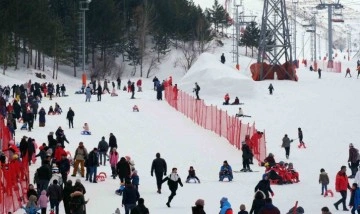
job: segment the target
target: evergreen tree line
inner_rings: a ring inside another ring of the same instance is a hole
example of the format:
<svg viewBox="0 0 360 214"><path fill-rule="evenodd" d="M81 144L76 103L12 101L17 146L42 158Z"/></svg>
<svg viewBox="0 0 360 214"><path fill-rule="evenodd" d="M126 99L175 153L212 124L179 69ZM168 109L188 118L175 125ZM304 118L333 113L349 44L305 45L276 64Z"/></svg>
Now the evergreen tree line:
<svg viewBox="0 0 360 214"><path fill-rule="evenodd" d="M203 45L211 41L211 23L220 23L212 15L203 11L199 6L195 6L192 1L182 0L92 0L86 13L86 61L96 74L95 68L101 68L106 71L116 57L122 56L123 60L136 67L140 65L140 72L142 72L142 63L147 49L151 49L158 57L157 61L161 60L160 56L166 54L169 50L170 46L188 42L196 42ZM16 70L22 62L29 68L31 67L44 70L45 58L50 57L53 61L53 78L57 76L55 72L60 64L65 64L73 67L75 77L77 73L77 68L81 62L79 55L81 48L79 26L81 22L80 17L80 0L33 0L29 1L19 0L0 0L0 63L3 67L3 74L9 66L14 66Z"/></svg>
<svg viewBox="0 0 360 214"><path fill-rule="evenodd" d="M85 59L93 76L121 75L121 67L114 66L116 57L122 57L123 61L134 67L134 75L136 68L140 68L140 76L143 76L143 62L147 55L147 50L151 50L151 54L157 56L150 63L146 76L148 76L155 61L159 63L164 55L169 52L171 46L184 49L184 56L186 60L186 70L190 67L197 55L206 50L206 45L213 39L212 26L216 32L230 26L231 21L227 12L216 0L211 8L204 11L190 0L92 0L86 13L86 54ZM73 67L74 76L77 76L77 69L82 61L80 53L81 49L81 43L79 30L81 25L80 4L86 2L83 0L0 0L0 51L0 63L3 67L3 74L9 66L14 66L16 70L21 64L44 71L45 59L51 58L53 65L53 78L57 78L58 65L67 65ZM250 35L244 34L239 44L252 48L258 45L253 31Z"/></svg>

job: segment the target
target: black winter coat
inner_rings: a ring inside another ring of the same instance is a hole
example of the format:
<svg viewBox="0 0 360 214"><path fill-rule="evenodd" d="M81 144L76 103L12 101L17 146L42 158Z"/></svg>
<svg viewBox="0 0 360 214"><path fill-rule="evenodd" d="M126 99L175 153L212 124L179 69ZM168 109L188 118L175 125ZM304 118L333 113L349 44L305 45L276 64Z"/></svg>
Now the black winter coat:
<svg viewBox="0 0 360 214"><path fill-rule="evenodd" d="M41 123L45 123L46 121L45 116L46 118L46 112L43 108L41 109L40 110L38 114L39 114L39 122Z"/></svg>
<svg viewBox="0 0 360 214"><path fill-rule="evenodd" d="M75 190L73 186L66 183L65 182L65 186L63 190L63 199L64 203L68 203L70 201L71 197L71 192L72 194Z"/></svg>
<svg viewBox="0 0 360 214"><path fill-rule="evenodd" d="M258 214L260 210L265 204L265 200L263 199L254 199L252 205L252 206L249 213L252 214Z"/></svg>
<svg viewBox="0 0 360 214"><path fill-rule="evenodd" d="M145 207L145 205L137 205L136 207L132 209L130 214L149 214L149 212L148 208Z"/></svg>
<svg viewBox="0 0 360 214"><path fill-rule="evenodd" d="M50 181L50 180L52 176L52 172L49 165L47 164L45 164L41 166L37 169L37 175L39 180L45 180Z"/></svg>
<svg viewBox="0 0 360 214"><path fill-rule="evenodd" d="M73 119L75 114L74 115L74 111L72 109L67 112L67 117L65 118L69 119Z"/></svg>
<svg viewBox="0 0 360 214"><path fill-rule="evenodd" d="M243 154L242 155L243 159L251 159L253 156L252 152L250 148L247 144L243 144L242 146L242 150Z"/></svg>
<svg viewBox="0 0 360 214"><path fill-rule="evenodd" d="M268 197L269 199L269 192L272 193L273 193L273 192L270 185L270 181L268 180L262 180L256 185L255 190L255 192L259 190L263 192L264 192L264 193L267 199Z"/></svg>
<svg viewBox="0 0 360 214"><path fill-rule="evenodd" d="M163 173L165 176L167 171L167 166L166 161L162 158L155 158L152 163L151 172L151 174L153 174L154 170L156 174L161 173L159 174Z"/></svg>
<svg viewBox="0 0 360 214"><path fill-rule="evenodd" d="M112 134L109 138L109 147L111 148L115 148L113 147L117 148L117 141L115 136L113 135Z"/></svg>
<svg viewBox="0 0 360 214"><path fill-rule="evenodd" d="M129 177L131 172L131 169L129 164L123 156L117 164L116 167L117 173L119 177Z"/></svg>
<svg viewBox="0 0 360 214"><path fill-rule="evenodd" d="M133 185L132 184L128 184L123 191L122 205L123 204L136 204L136 203L140 197L140 195L137 189L133 187Z"/></svg>
<svg viewBox="0 0 360 214"><path fill-rule="evenodd" d="M96 168L99 164L99 159L97 153L96 153L93 151L91 151L88 156L87 162L87 166L90 167L96 166Z"/></svg>

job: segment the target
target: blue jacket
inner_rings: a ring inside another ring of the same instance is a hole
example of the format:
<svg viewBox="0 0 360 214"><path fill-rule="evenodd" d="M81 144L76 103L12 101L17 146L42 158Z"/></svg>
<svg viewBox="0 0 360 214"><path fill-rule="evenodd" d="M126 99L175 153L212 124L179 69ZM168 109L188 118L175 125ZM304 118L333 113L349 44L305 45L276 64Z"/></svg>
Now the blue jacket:
<svg viewBox="0 0 360 214"><path fill-rule="evenodd" d="M139 176L137 174L133 174L131 177L132 181L132 184L135 185L139 185Z"/></svg>
<svg viewBox="0 0 360 214"><path fill-rule="evenodd" d="M26 214L36 214L38 210L42 209L41 208L37 207L31 207L25 208L27 207L21 207L25 210Z"/></svg>
<svg viewBox="0 0 360 214"><path fill-rule="evenodd" d="M354 207L357 208L360 204L360 188L359 187L355 190L354 201Z"/></svg>
<svg viewBox="0 0 360 214"><path fill-rule="evenodd" d="M225 214L227 210L231 209L231 205L227 200L223 202L222 201L221 207L220 214Z"/></svg>
<svg viewBox="0 0 360 214"><path fill-rule="evenodd" d="M221 166L220 170L221 172L224 171L230 171L228 172L232 173L232 169L230 165L224 166L225 165Z"/></svg>

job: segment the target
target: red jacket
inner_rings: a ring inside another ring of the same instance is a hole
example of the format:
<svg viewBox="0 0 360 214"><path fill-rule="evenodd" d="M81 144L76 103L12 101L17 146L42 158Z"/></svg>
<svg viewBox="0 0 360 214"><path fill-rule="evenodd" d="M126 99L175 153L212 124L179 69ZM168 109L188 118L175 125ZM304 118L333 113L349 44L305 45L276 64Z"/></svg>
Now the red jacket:
<svg viewBox="0 0 360 214"><path fill-rule="evenodd" d="M58 146L55 150L54 157L56 162L60 161L61 159L63 154L65 154L67 157L67 154L65 150L60 146Z"/></svg>
<svg viewBox="0 0 360 214"><path fill-rule="evenodd" d="M225 101L229 101L230 99L229 94L226 94L224 97Z"/></svg>
<svg viewBox="0 0 360 214"><path fill-rule="evenodd" d="M137 86L141 86L142 85L142 81L143 80L139 79L136 84Z"/></svg>
<svg viewBox="0 0 360 214"><path fill-rule="evenodd" d="M338 192L342 191L346 191L349 186L348 179L348 178L345 172L339 171L336 176L335 187L336 191Z"/></svg>

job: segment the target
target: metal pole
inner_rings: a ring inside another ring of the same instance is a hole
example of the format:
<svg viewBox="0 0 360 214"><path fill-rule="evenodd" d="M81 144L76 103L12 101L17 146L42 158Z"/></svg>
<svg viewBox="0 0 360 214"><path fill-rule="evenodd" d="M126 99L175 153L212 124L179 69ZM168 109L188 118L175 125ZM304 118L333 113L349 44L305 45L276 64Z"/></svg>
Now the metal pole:
<svg viewBox="0 0 360 214"><path fill-rule="evenodd" d="M316 42L317 38L316 29L317 29L316 24L317 26L316 20L316 16L314 13L313 17L314 33L314 61L316 64L317 58L317 52L316 54L317 50L317 40Z"/></svg>
<svg viewBox="0 0 360 214"><path fill-rule="evenodd" d="M294 61L297 61L297 51L296 53L297 45L296 40L297 30L296 26L297 26L297 1L295 3L294 12L295 10L294 23L295 21L294 26L294 35L293 33L294 41Z"/></svg>
<svg viewBox="0 0 360 214"><path fill-rule="evenodd" d="M305 46L304 48L305 44L305 40L304 42L305 38L305 31L302 35L302 56L304 60L305 58L304 54L304 50Z"/></svg>
<svg viewBox="0 0 360 214"><path fill-rule="evenodd" d="M86 46L85 37L86 32L85 34L85 32L86 28L85 30L86 22L85 17L86 17L85 15L86 11L84 10L82 11L83 21L83 36L82 34L83 39L81 40L83 40L82 55L83 55L82 58L82 69L84 73L86 73L85 68L85 44Z"/></svg>
<svg viewBox="0 0 360 214"><path fill-rule="evenodd" d="M238 45L239 39L239 13L238 9L240 5L236 5L237 9L236 7L236 26L235 24L236 30L236 63L237 61L236 68L240 67L239 66L239 43Z"/></svg>
<svg viewBox="0 0 360 214"><path fill-rule="evenodd" d="M329 64L331 67L332 69L333 55L332 57L333 53L332 46L333 41L332 26L332 5L328 5L328 35L329 39L328 43L329 59Z"/></svg>

